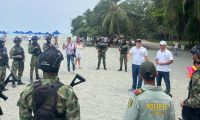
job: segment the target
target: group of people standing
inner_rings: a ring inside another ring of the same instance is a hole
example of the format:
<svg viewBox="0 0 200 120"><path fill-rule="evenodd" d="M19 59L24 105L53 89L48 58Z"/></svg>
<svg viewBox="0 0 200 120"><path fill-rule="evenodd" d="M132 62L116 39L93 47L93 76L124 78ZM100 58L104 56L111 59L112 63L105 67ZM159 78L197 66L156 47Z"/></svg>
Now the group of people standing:
<svg viewBox="0 0 200 120"><path fill-rule="evenodd" d="M81 69L82 69L81 66L82 51L85 47L83 43L82 44L82 40L78 37L77 38L76 44L72 42L71 37L67 37L67 42L63 44L63 50L66 50L67 62L67 67L68 73L73 72L71 73L75 73L75 68L76 64L78 64L78 68ZM71 72L70 62L72 65L72 70Z"/></svg>
<svg viewBox="0 0 200 120"><path fill-rule="evenodd" d="M6 68L9 67L9 57L10 55L10 59L13 59L12 64L12 69L11 69L14 74L16 74L17 78L18 82L17 80L18 85L24 85L24 84L21 79L23 75L25 58L25 55L23 47L21 46L22 38L17 36L16 36L13 41L15 45L14 45L10 51L9 55L8 57L7 48L6 50L5 44L6 40L2 37L0 39L0 78L0 85L2 85L4 81L6 74ZM41 79L39 76L37 65L38 56L42 53L42 50L40 46L37 41L40 39L38 36L33 36L32 35L31 40L28 45L28 51L32 56L31 55L30 68L30 83L34 82L33 81L33 71L35 70L36 79ZM55 44L51 44L52 35L46 35L45 38L47 42L43 44L43 51L47 50L48 48L53 47L58 48L58 45L56 41ZM12 84L12 87L15 87L15 84Z"/></svg>
<svg viewBox="0 0 200 120"><path fill-rule="evenodd" d="M170 67L169 65L173 63L173 57L171 52L166 48L167 44L166 41L160 41L160 50L157 51L155 59L156 68L153 63L148 60L148 54L146 48L142 47L142 41L138 38L135 42L136 46L132 47L129 53L132 58L132 69L133 85L130 90L134 92L133 93L130 98L128 103L128 107L123 120L175 120L175 113L173 100L172 100L170 80ZM200 78L199 74L200 64L200 46L198 45L192 48L191 51L192 55L194 72L191 78L188 89L189 89L188 97L182 102L180 104L182 108L182 118L178 118L181 120L200 120ZM161 82L163 77L166 86L166 90L162 91ZM145 83L142 87L142 80Z"/></svg>
<svg viewBox="0 0 200 120"><path fill-rule="evenodd" d="M44 38L48 41L43 46L43 53L37 41L39 38L36 36L32 36L28 51L32 56L31 60L30 81L32 84L28 85L24 91L20 94L20 98L18 102L20 119L22 120L39 119L46 119L50 120L59 119L80 120L80 108L77 96L76 95L71 87L63 84L59 81L58 74L61 62L64 58L61 52L57 50L55 45L50 43L53 36L49 35ZM148 52L146 48L142 46L142 39L137 39L134 46L129 50L129 47L123 39L122 43L119 48L120 54L120 67L119 71L122 71L122 65L124 60L125 70L127 73L127 61L128 57L131 57L132 69L132 76L133 82L131 90L131 96L128 103L128 107L123 120L175 120L174 104L171 97L170 90L171 89L170 82L170 69L169 65L173 63L173 58L172 53L168 50L166 41L160 41L160 48L157 52L155 59L156 67L148 58ZM200 46L196 46L191 49L192 56L196 70L193 74L190 82L188 98L181 103L183 109L182 114L184 120L200 120L200 77L199 73L200 67ZM14 72L18 71L18 84L20 85L24 84L21 80L24 68L24 63L25 57L23 48L21 46L21 38L15 36L14 41L15 45L10 52L10 58L13 59L12 68ZM72 73L75 69L74 57L76 60L80 69L81 52L84 47L80 39L77 39L77 44L72 43L71 38L67 37L67 44L63 44L63 49L65 49L67 54L67 60L68 72L71 72L70 63L72 63ZM103 37L96 43L96 48L98 52L98 58L97 71L100 67L101 59L103 59L104 70L107 70L105 61L106 55L105 55L108 48L108 39ZM1 79L0 83L2 83L2 77L5 77L5 71L4 67L8 66L8 55L5 46L5 40L0 39L0 75ZM162 92L161 81L163 77L166 85L166 90ZM33 72L34 68L36 73L36 79L42 79L41 80L33 83ZM43 79L39 78L38 69L43 70ZM141 84L143 80L144 85Z"/></svg>

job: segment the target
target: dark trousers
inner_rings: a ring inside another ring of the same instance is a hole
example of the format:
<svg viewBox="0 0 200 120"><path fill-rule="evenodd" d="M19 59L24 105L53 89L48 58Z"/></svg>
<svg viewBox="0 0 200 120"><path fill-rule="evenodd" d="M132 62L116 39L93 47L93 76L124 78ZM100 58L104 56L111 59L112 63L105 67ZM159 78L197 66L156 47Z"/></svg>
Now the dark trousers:
<svg viewBox="0 0 200 120"><path fill-rule="evenodd" d="M163 77L166 87L166 93L170 93L170 88L171 90L170 83L169 76L170 78L169 72L166 72L158 71L157 80L157 86L161 86L162 79Z"/></svg>
<svg viewBox="0 0 200 120"><path fill-rule="evenodd" d="M133 90L140 88L141 88L142 84L142 80L140 76L140 65L136 65L132 64L132 76L133 82L132 89L135 89Z"/></svg>
<svg viewBox="0 0 200 120"><path fill-rule="evenodd" d="M184 120L200 120L200 108L192 108L185 106L183 106L182 112L182 116Z"/></svg>
<svg viewBox="0 0 200 120"><path fill-rule="evenodd" d="M70 72L70 60L73 68L73 72L75 69L74 56L72 55L67 55L67 62L68 72Z"/></svg>

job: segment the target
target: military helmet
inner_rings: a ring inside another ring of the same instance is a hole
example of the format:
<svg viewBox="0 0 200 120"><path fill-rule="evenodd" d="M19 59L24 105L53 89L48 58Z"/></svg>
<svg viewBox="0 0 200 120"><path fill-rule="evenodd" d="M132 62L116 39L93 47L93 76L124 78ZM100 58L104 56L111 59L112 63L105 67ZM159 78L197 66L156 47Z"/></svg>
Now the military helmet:
<svg viewBox="0 0 200 120"><path fill-rule="evenodd" d="M3 38L4 37L0 37L0 42L2 42L0 43L5 42Z"/></svg>
<svg viewBox="0 0 200 120"><path fill-rule="evenodd" d="M198 58L199 56L200 58L200 45L198 45L194 46L191 50L191 52L192 54L196 54Z"/></svg>
<svg viewBox="0 0 200 120"><path fill-rule="evenodd" d="M33 40L34 41L39 39L39 37L37 36L32 36L31 40Z"/></svg>
<svg viewBox="0 0 200 120"><path fill-rule="evenodd" d="M13 43L14 41L14 43L21 42L23 40L19 37L17 35L14 39Z"/></svg>
<svg viewBox="0 0 200 120"><path fill-rule="evenodd" d="M58 50L53 47L50 48L40 54L38 58L37 64L38 68L43 70L45 72L50 72L55 73L55 72L57 73L60 67L61 61L64 59L62 53Z"/></svg>
<svg viewBox="0 0 200 120"><path fill-rule="evenodd" d="M52 35L51 34L47 34L49 35L45 36L46 41L47 40L51 40L52 39Z"/></svg>

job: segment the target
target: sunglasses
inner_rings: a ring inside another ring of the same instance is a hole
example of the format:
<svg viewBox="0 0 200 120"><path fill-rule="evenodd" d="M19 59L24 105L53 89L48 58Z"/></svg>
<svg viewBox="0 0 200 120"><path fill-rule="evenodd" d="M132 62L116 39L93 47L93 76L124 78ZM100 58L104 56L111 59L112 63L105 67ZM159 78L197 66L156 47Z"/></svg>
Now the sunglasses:
<svg viewBox="0 0 200 120"><path fill-rule="evenodd" d="M141 41L137 41L135 42L141 43Z"/></svg>

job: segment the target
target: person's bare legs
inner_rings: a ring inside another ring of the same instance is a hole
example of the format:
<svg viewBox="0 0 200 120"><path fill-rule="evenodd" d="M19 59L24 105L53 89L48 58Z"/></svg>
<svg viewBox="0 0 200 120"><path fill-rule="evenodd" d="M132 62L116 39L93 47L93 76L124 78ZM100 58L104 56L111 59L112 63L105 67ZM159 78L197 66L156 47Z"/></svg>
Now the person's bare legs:
<svg viewBox="0 0 200 120"><path fill-rule="evenodd" d="M80 70L81 69L80 64L80 58L78 58L77 60L78 64Z"/></svg>

